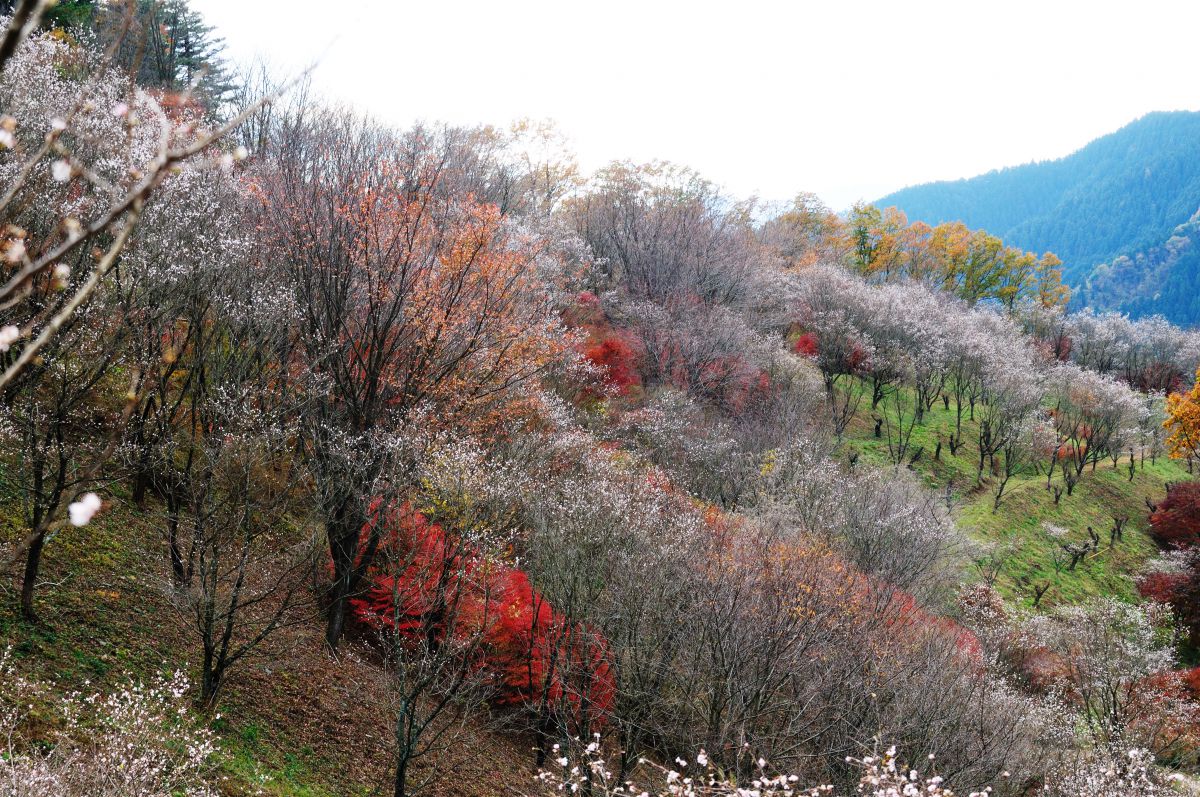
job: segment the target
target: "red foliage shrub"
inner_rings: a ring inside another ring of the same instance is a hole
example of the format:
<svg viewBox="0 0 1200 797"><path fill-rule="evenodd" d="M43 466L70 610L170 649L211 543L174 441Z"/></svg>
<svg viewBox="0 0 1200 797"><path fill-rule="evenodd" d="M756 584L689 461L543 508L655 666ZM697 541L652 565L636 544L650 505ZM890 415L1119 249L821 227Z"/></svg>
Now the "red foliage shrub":
<svg viewBox="0 0 1200 797"><path fill-rule="evenodd" d="M418 643L422 634L439 643L448 637L466 640L478 637L477 656L471 665L487 673L497 705L538 705L544 701L556 711L597 725L612 708L616 693L607 641L587 624L568 622L534 589L524 571L490 560L407 504L383 514L376 504L374 522L387 523L380 552L367 574L367 587L351 603L356 618L367 627L396 634L400 642Z"/></svg>
<svg viewBox="0 0 1200 797"><path fill-rule="evenodd" d="M851 373L857 373L864 368L868 359L868 355L861 346L855 344L848 357L848 365Z"/></svg>
<svg viewBox="0 0 1200 797"><path fill-rule="evenodd" d="M608 390L619 395L627 396L642 385L641 365L644 355L642 343L633 335L612 325L602 307L599 298L591 291L583 291L578 295L576 303L563 312L563 319L568 326L586 333L585 341L580 345L579 350L587 360L604 371L604 383ZM585 398L597 398L595 391L585 391Z"/></svg>
<svg viewBox="0 0 1200 797"><path fill-rule="evenodd" d="M1187 670L1180 671L1179 675L1182 683L1193 701L1200 701L1200 667L1195 667Z"/></svg>
<svg viewBox="0 0 1200 797"><path fill-rule="evenodd" d="M1175 604L1186 590L1190 579L1187 573L1159 573L1146 574L1138 582L1139 593L1146 598L1160 603Z"/></svg>
<svg viewBox="0 0 1200 797"><path fill-rule="evenodd" d="M1052 349L1057 355L1057 359L1063 362L1069 361L1073 345L1072 339L1068 336L1064 335L1059 337L1056 343L1052 345Z"/></svg>
<svg viewBox="0 0 1200 797"><path fill-rule="evenodd" d="M438 603L460 606L474 577L474 564L444 531L440 525L429 523L422 513L414 511L407 505L380 518L378 500L372 507L375 516L371 523L386 522L390 527L385 534L378 566L371 569L368 586L361 595L351 601L357 619L375 630L390 629L405 639L422 631L426 621L438 612ZM465 629L448 628L444 617L425 630L440 641Z"/></svg>
<svg viewBox="0 0 1200 797"><path fill-rule="evenodd" d="M718 357L703 364L699 370L698 380L700 389L730 413L737 414L743 411L749 403L770 391L770 381L766 374L740 357Z"/></svg>
<svg viewBox="0 0 1200 797"><path fill-rule="evenodd" d="M938 638L951 641L960 655L973 662L982 663L982 647L975 633L951 618L933 613L920 604L913 595L904 590L886 584L878 583L870 577L864 579L862 588L867 605L876 605L883 613L888 625L897 629L899 638L907 638L920 634L931 634Z"/></svg>
<svg viewBox="0 0 1200 797"><path fill-rule="evenodd" d="M1150 532L1157 542L1165 548L1187 548L1196 546L1200 541L1200 481L1189 481L1170 485L1167 496L1150 516Z"/></svg>
<svg viewBox="0 0 1200 797"><path fill-rule="evenodd" d="M605 369L605 384L614 389L622 395L628 395L631 389L641 386L642 380L637 366L640 356L636 348L626 335L614 332L606 337L601 338L586 347L584 354L586 358L594 364Z"/></svg>
<svg viewBox="0 0 1200 797"><path fill-rule="evenodd" d="M1179 621L1189 632L1189 643L1194 649L1200 642L1200 570L1197 566L1197 562L1193 561L1186 564L1182 572L1152 573L1143 576L1137 583L1139 593L1145 598L1170 605Z"/></svg>
<svg viewBox="0 0 1200 797"><path fill-rule="evenodd" d="M1044 646L1039 646L1017 649L1011 653L1013 667L1026 679L1030 687L1035 691L1044 692L1063 681L1068 671L1069 663L1059 654Z"/></svg>
<svg viewBox="0 0 1200 797"><path fill-rule="evenodd" d="M599 298L592 291L582 291L578 295L574 304L563 311L563 319L568 326L573 328L584 327L597 324L602 324L607 320Z"/></svg>
<svg viewBox="0 0 1200 797"><path fill-rule="evenodd" d="M1130 731L1149 740L1150 748L1169 752L1169 758L1176 760L1194 760L1200 743L1197 711L1193 708L1184 708L1181 704L1195 700L1195 670L1169 670L1154 673L1136 682L1130 691L1127 713Z"/></svg>
<svg viewBox="0 0 1200 797"><path fill-rule="evenodd" d="M958 652L965 657L975 662L982 662L982 646L976 634L956 621L948 617L936 616L923 612L924 617L937 629L939 633L953 640Z"/></svg>
<svg viewBox="0 0 1200 797"><path fill-rule="evenodd" d="M1149 533L1165 549L1187 550L1200 546L1200 481L1190 481L1169 485L1166 498L1151 512ZM1175 572L1155 572L1144 575L1138 582L1138 590L1144 597L1170 605L1183 625L1189 629L1193 647L1200 643L1200 561L1192 556L1181 564L1182 570Z"/></svg>
<svg viewBox="0 0 1200 797"><path fill-rule="evenodd" d="M810 332L805 332L796 339L793 344L793 351L798 354L808 357L815 357L817 354L817 340L814 334Z"/></svg>

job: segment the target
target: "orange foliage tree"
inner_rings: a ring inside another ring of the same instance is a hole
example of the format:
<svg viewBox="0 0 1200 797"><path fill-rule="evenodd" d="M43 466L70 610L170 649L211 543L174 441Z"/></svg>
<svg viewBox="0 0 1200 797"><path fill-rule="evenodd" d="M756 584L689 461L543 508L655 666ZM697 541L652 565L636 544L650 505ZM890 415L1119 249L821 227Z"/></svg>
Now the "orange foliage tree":
<svg viewBox="0 0 1200 797"><path fill-rule="evenodd" d="M367 523L369 502L384 491L404 489L395 474L403 469L403 440L418 425L453 423L478 428L513 410L515 388L538 376L565 351L565 337L552 309L548 278L558 261L545 240L503 217L497 208L460 195L444 181L449 155L427 136L397 141L358 121L334 116L315 122L300 121L282 127L282 150L290 155L257 179L267 248L280 262L294 294L298 344L294 366L309 388L304 448L321 502L333 567L327 642L334 648L342 633L347 601L357 588L379 542L377 534L359 535Z"/></svg>
<svg viewBox="0 0 1200 797"><path fill-rule="evenodd" d="M982 230L972 231L960 222L947 222L932 228L923 222L910 223L903 212L893 207L881 210L875 206L859 204L852 209L848 222L849 236L852 246L848 259L855 270L869 278L883 280L905 277L924 281L956 294L972 304L983 299L996 299L1011 308L1020 300L1031 300L1047 307L1066 306L1070 292L1061 282L1061 261L1051 252L1040 256L1005 245L1000 239Z"/></svg>
<svg viewBox="0 0 1200 797"><path fill-rule="evenodd" d="M1167 399L1167 417L1163 425L1169 432L1166 443L1169 455L1173 458L1187 460L1190 470L1192 461L1200 454L1200 371L1198 371L1196 383L1188 393L1172 393Z"/></svg>

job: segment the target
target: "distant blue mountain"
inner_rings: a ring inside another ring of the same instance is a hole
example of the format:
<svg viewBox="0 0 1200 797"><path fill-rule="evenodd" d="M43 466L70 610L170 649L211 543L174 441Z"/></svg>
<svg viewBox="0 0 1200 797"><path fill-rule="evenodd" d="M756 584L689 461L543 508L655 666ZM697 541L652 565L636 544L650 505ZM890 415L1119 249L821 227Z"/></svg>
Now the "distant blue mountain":
<svg viewBox="0 0 1200 797"><path fill-rule="evenodd" d="M1064 278L1082 302L1141 315L1159 313L1186 325L1200 324L1200 301L1195 292L1200 283L1200 253L1174 239L1192 237L1192 217L1200 207L1200 112L1156 112L1145 116L1063 158L1003 169L968 179L931 183L907 188L879 199L875 205L900 207L911 219L933 224L957 220L1000 236L1007 243L1035 252L1053 251L1064 261Z"/></svg>

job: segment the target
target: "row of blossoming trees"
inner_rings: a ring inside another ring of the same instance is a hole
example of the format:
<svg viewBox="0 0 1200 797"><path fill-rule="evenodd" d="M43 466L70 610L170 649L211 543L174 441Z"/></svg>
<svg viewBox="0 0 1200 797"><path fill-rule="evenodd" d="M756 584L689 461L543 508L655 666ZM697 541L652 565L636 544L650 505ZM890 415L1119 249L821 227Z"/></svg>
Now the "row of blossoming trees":
<svg viewBox="0 0 1200 797"><path fill-rule="evenodd" d="M153 532L153 560L196 645L187 655L206 707L280 628L323 614L329 651L363 640L388 677L394 715L389 788L399 796L419 789L466 729L502 724L535 740L531 768L581 756L613 763L616 781L657 776L638 761L703 753L727 780L754 776L760 757L819 782L858 784L861 754L878 734L916 758L933 755L949 783L1015 792L1042 785L1069 795L1094 771L1101 786L1145 780L1145 754L1186 755L1191 718L1158 612L1103 604L1077 611L1097 628L1093 647L1070 643L1077 616L1037 624L980 595L954 609L964 558L954 523L907 473L836 464L837 437L869 401L897 463L911 458L911 428L938 400L957 409L950 456L964 447L962 417L978 419L977 474L1012 474L1038 456L1068 481L1126 445L1143 402L1107 373L1130 367L1163 388L1161 351L1139 342L1106 355L1078 318L1056 339L1056 317L1033 309L1018 321L913 283L867 285L829 265L788 272L789 251L810 246L682 168L615 164L585 181L547 128L393 130L297 94L254 116L256 152L214 143L222 132L199 105L142 91L100 54L61 36L35 34L0 68L5 290L2 320L5 484L23 499L25 527L6 549L27 621L56 596L41 574L65 537L95 540L98 505ZM1112 638L1136 662L1092 677Z"/></svg>
<svg viewBox="0 0 1200 797"><path fill-rule="evenodd" d="M959 455L964 446L976 460L976 482L996 476L996 507L1011 476L1039 462L1050 481L1057 469L1069 495L1087 467L1128 456L1131 479L1135 462L1164 452L1164 391L1177 389L1191 378L1200 357L1200 337L1154 319L1134 323L1120 316L1097 316L1089 312L1071 315L1036 304L1017 306L1013 315L991 306L969 306L915 282L868 284L837 268L813 266L797 273L800 314L793 348L813 361L821 375L834 430L840 434L859 416L869 411L896 464L926 456ZM938 403L953 411L953 422L930 451L912 449L912 431ZM964 418L974 421L974 439L964 440Z"/></svg>

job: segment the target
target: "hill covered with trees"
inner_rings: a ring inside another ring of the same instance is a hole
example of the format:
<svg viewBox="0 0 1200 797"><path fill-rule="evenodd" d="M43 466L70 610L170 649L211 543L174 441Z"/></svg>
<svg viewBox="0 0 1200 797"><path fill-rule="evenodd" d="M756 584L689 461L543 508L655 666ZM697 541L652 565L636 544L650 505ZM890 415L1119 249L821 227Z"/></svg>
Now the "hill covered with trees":
<svg viewBox="0 0 1200 797"><path fill-rule="evenodd" d="M1195 213L1190 219L1174 228L1166 238L1154 246L1118 256L1095 267L1079 287L1080 303L1127 313L1135 317L1159 314L1176 323L1193 326L1200 322L1200 219Z"/></svg>
<svg viewBox="0 0 1200 797"><path fill-rule="evenodd" d="M899 207L909 218L933 224L960 220L970 227L986 229L1015 245L1038 252L1052 251L1063 260L1064 281L1077 290L1077 298L1104 310L1122 308L1139 315L1159 312L1181 323L1193 324L1200 320L1193 303L1195 274L1190 258L1175 258L1169 270L1170 281L1159 282L1169 271L1138 266L1137 275L1124 278L1114 290L1110 270L1130 267L1113 263L1119 257L1160 263L1165 257L1155 251L1166 246L1179 226L1187 223L1200 207L1200 112L1153 112L1061 159L1007 168L969 179L932 183L903 189L877 201L879 207ZM1085 289L1100 264L1111 264L1096 277L1108 287Z"/></svg>
<svg viewBox="0 0 1200 797"><path fill-rule="evenodd" d="M17 0L0 36L0 758L4 797L453 795L457 797L843 795L1145 797L1192 793L1200 755L1200 672L1189 632L1200 629L1200 489L1200 335L1158 319L1070 310L1058 259L961 223L927 224L866 205L844 220L806 194L785 208L757 208L678 164L616 162L585 174L553 125L393 127L258 77L222 78L219 47L185 2L71 3L71 14L37 19L46 2Z"/></svg>

